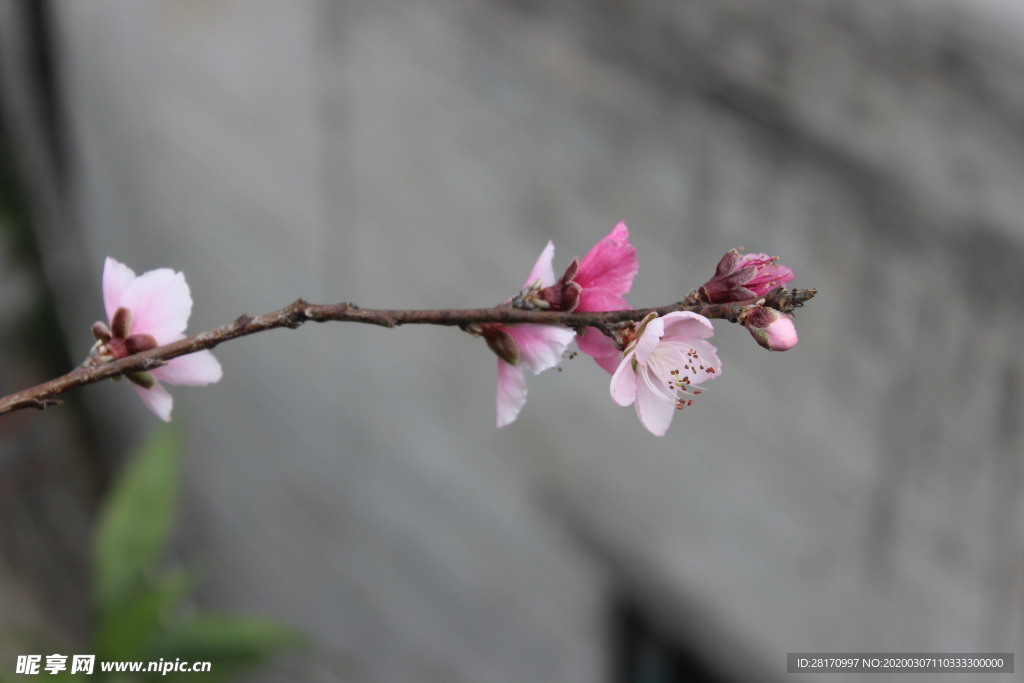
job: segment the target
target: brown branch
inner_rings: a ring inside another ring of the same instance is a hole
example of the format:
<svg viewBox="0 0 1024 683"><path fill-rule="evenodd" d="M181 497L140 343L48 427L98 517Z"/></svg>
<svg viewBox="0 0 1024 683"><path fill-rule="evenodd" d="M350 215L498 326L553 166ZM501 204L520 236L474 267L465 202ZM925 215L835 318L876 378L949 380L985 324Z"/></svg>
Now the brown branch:
<svg viewBox="0 0 1024 683"><path fill-rule="evenodd" d="M513 324L522 323L557 324L577 328L592 326L608 332L615 324L641 320L653 311L660 316L673 311L693 311L706 317L734 322L744 308L758 304L788 312L814 296L816 290L786 290L779 287L762 299L722 304L696 304L692 297L668 306L605 312L576 312L534 311L503 307L476 309L403 310L363 309L349 302L325 305L312 304L300 299L281 309L255 317L243 315L232 322L181 340L116 360L91 366L83 365L60 377L0 399L0 415L28 408L42 409L61 402L54 397L72 389L131 372L150 370L165 364L170 359L215 347L229 340L277 328L297 328L306 322L358 322L388 327L415 324L467 327L475 324L492 323Z"/></svg>

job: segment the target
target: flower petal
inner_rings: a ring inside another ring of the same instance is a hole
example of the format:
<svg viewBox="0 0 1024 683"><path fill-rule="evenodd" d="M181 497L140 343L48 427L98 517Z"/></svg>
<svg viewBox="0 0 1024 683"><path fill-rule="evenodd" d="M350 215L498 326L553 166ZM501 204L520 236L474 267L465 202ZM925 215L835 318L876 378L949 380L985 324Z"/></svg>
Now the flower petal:
<svg viewBox="0 0 1024 683"><path fill-rule="evenodd" d="M661 318L664 325L663 337L667 338L674 337L680 337L688 339L703 339L714 335L714 328L711 322L705 317L691 311L676 311L667 314Z"/></svg>
<svg viewBox="0 0 1024 683"><path fill-rule="evenodd" d="M591 312L627 310L632 308L625 297L611 292L603 288L592 286L588 287L584 286L580 293L576 310L582 312Z"/></svg>
<svg viewBox="0 0 1024 683"><path fill-rule="evenodd" d="M629 234L625 223L620 221L612 231L595 245L582 259L577 273L572 279L583 288L577 310L584 311L624 310L630 308L623 295L629 292L638 268L638 261L635 250L629 242Z"/></svg>
<svg viewBox="0 0 1024 683"><path fill-rule="evenodd" d="M107 257L105 261L102 282L105 310L108 322L112 320L116 311L121 305L120 300L136 278L134 271L111 257Z"/></svg>
<svg viewBox="0 0 1024 683"><path fill-rule="evenodd" d="M778 262L778 258L762 253L742 255L737 265L738 270L749 268L753 269L750 276L737 283L753 291L756 296L761 296L778 286L783 286L794 279L795 275L792 269Z"/></svg>
<svg viewBox="0 0 1024 683"><path fill-rule="evenodd" d="M636 342L636 356L639 363L643 364L647 363L650 354L660 342L663 335L665 319L671 314L651 319L643 326L643 330Z"/></svg>
<svg viewBox="0 0 1024 683"><path fill-rule="evenodd" d="M647 382L638 380L636 384L636 409L638 417L647 429L656 436L662 436L667 432L675 412L675 402L666 400L663 394L659 393Z"/></svg>
<svg viewBox="0 0 1024 683"><path fill-rule="evenodd" d="M497 411L497 427L503 427L515 420L525 403L527 396L527 387L525 375L522 366L514 366L498 358Z"/></svg>
<svg viewBox="0 0 1024 683"><path fill-rule="evenodd" d="M769 350L778 351L784 351L793 348L798 342L798 335L794 324L791 318L782 314L766 328Z"/></svg>
<svg viewBox="0 0 1024 683"><path fill-rule="evenodd" d="M146 389L134 384L132 385L148 409L165 422L169 422L174 399L158 381L151 389Z"/></svg>
<svg viewBox="0 0 1024 683"><path fill-rule="evenodd" d="M709 342L704 340L691 340L689 343L697 352L700 358L700 362L706 369L702 371L698 367L691 375L691 383L698 384L702 384L712 379L720 377L722 373L722 363L718 357L715 346ZM709 367L713 372L708 370Z"/></svg>
<svg viewBox="0 0 1024 683"><path fill-rule="evenodd" d="M514 339L520 350L520 362L518 367L524 365L536 374L559 364L566 349L576 335L572 329L557 325L546 325L525 323L506 326L505 330Z"/></svg>
<svg viewBox="0 0 1024 683"><path fill-rule="evenodd" d="M223 373L220 364L210 351L204 350L195 353L170 360L167 365L155 369L150 372L160 380L179 385L200 386L214 383L220 380Z"/></svg>
<svg viewBox="0 0 1024 683"><path fill-rule="evenodd" d="M135 279L121 297L120 304L131 309L133 316L132 333L150 334L161 344L165 344L184 332L191 312L192 304L189 288L182 273L176 273L167 267L147 272Z"/></svg>
<svg viewBox="0 0 1024 683"><path fill-rule="evenodd" d="M614 373L620 362L621 353L612 339L594 328L588 326L583 335L577 335L576 342L580 351L592 357L598 364L610 374Z"/></svg>
<svg viewBox="0 0 1024 683"><path fill-rule="evenodd" d="M636 400L637 388L637 381L636 374L632 366L632 362L635 352L631 351L624 356L613 374L610 385L610 391L613 401L619 405L628 406Z"/></svg>
<svg viewBox="0 0 1024 683"><path fill-rule="evenodd" d="M555 284L555 277L552 264L554 253L554 246L552 241L550 241L542 252L530 273L524 287L528 287L538 280L540 280L543 286L549 286Z"/></svg>

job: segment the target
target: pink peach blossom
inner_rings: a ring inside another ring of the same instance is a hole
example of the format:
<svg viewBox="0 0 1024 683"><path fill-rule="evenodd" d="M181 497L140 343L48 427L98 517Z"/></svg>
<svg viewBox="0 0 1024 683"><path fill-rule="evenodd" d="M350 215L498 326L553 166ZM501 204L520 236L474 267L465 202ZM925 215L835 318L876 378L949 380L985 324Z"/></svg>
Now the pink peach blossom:
<svg viewBox="0 0 1024 683"><path fill-rule="evenodd" d="M628 229L624 221L620 221L610 233L596 244L583 258L572 280L580 286L579 302L575 310L582 312L593 312L619 310L626 310L631 308L624 295L628 293L638 270L638 261L635 248L630 244ZM590 356L611 375L619 363L620 351L615 342L596 328L588 327L577 339L577 347L584 353Z"/></svg>
<svg viewBox="0 0 1024 683"><path fill-rule="evenodd" d="M527 393L524 367L536 375L557 365L574 336L574 331L566 327L525 323L507 326L505 330L514 340L520 352L519 361L514 365L499 357L498 361L497 426L502 427L515 420L526 401Z"/></svg>
<svg viewBox="0 0 1024 683"><path fill-rule="evenodd" d="M707 318L693 312L673 312L659 318L652 313L640 324L635 341L628 346L611 380L610 393L615 402L623 406L634 404L639 418L645 427L658 437L665 434L676 411L692 404L693 398L685 398L701 393L700 384L716 377L721 373L721 365L714 346L705 339L713 335L713 327Z"/></svg>
<svg viewBox="0 0 1024 683"><path fill-rule="evenodd" d="M629 231L624 221L620 221L610 233L596 244L583 258L573 279L582 289L576 310L582 312L625 310L631 308L624 296L630 289L638 269L638 261L635 248L629 243Z"/></svg>
<svg viewBox="0 0 1024 683"><path fill-rule="evenodd" d="M183 274L166 268L149 271L137 277L132 269L109 257L105 261L103 276L103 294L105 308L110 327L98 322L93 328L98 340L93 356L102 360L121 358L137 352L183 339L192 306L190 291ZM198 386L218 382L222 375L222 367L210 351L206 350L169 360L167 364L144 373L128 375L146 407L164 421L170 421L173 399L159 381L174 384Z"/></svg>
<svg viewBox="0 0 1024 683"><path fill-rule="evenodd" d="M498 354L497 417L497 426L502 427L514 421L525 404L527 395L525 368L537 374L558 364L575 335L574 330L563 326L525 323L513 325L481 325L479 333L487 339L489 346ZM524 286L524 291L531 289L538 291L555 283L553 267L554 245L549 241L534 266Z"/></svg>

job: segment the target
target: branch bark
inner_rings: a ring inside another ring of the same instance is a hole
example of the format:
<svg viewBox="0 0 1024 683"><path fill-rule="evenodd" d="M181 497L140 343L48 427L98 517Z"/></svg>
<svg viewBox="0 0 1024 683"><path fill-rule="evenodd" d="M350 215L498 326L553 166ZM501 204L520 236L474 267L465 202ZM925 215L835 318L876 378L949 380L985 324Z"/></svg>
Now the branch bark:
<svg viewBox="0 0 1024 683"><path fill-rule="evenodd" d="M228 324L161 346L120 359L92 366L83 364L63 376L0 399L0 416L26 408L42 409L61 402L56 397L72 389L129 373L154 369L177 357L212 348L233 339L277 328L297 328L306 322L356 322L392 328L403 325L421 324L466 327L476 324L491 323L512 324L527 323L561 325L577 328L596 327L607 333L617 324L641 320L652 312L660 316L673 311L691 311L709 318L736 322L741 311L749 306L762 305L788 313L814 296L817 290L788 290L779 287L762 299L720 304L700 304L692 295L682 301L666 306L605 312L567 312L526 310L503 307L472 309L399 310L379 309L364 309L347 302L336 304L313 304L300 299L281 309L254 317L244 314Z"/></svg>

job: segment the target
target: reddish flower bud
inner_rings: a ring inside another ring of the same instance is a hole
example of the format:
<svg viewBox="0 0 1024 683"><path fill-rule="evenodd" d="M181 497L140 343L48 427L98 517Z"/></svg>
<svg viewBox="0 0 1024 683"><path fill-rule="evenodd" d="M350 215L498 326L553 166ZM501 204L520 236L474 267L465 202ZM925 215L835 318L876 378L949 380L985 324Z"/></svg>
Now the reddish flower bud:
<svg viewBox="0 0 1024 683"><path fill-rule="evenodd" d="M538 292L538 296L546 305L541 307L547 310L571 312L577 308L582 290L581 286L573 280L579 270L579 260L574 258L560 279L552 285L545 287Z"/></svg>
<svg viewBox="0 0 1024 683"><path fill-rule="evenodd" d="M124 340L127 353L130 355L155 348L159 345L156 340L152 335L146 334L133 334Z"/></svg>
<svg viewBox="0 0 1024 683"><path fill-rule="evenodd" d="M726 253L717 266L715 276L697 290L700 300L707 303L726 303L762 297L777 287L783 286L795 277L791 269L778 263L778 258L761 253L753 254L740 254L735 248Z"/></svg>
<svg viewBox="0 0 1024 683"><path fill-rule="evenodd" d="M101 342L108 342L112 337L111 331L105 323L101 322L95 322L92 327L92 331L94 338Z"/></svg>
<svg viewBox="0 0 1024 683"><path fill-rule="evenodd" d="M113 337L118 338L125 338L129 336L132 327L133 315L131 309L124 307L118 307L112 317L110 329Z"/></svg>
<svg viewBox="0 0 1024 683"><path fill-rule="evenodd" d="M517 365L521 356L521 352L517 343L510 333L502 325L489 323L478 325L479 333L484 339L490 349L500 358L511 365Z"/></svg>
<svg viewBox="0 0 1024 683"><path fill-rule="evenodd" d="M759 345L771 351L785 351L795 346L798 341L798 336L791 317L774 309L758 306L748 308L740 317L740 320L752 335Z"/></svg>

